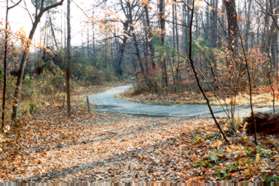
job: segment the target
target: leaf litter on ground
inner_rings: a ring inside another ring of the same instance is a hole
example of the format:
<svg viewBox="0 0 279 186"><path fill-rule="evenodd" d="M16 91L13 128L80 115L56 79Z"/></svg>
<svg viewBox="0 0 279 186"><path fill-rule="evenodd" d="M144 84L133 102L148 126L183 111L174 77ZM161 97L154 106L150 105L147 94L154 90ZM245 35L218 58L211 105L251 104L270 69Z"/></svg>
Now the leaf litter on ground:
<svg viewBox="0 0 279 186"><path fill-rule="evenodd" d="M211 121L207 119L161 118L137 117L119 114L97 113L89 113L79 105L75 105L72 116L67 119L65 111L59 107L49 106L45 108L31 117L21 118L20 127L0 138L1 142L0 161L0 181L22 180L43 181L89 181L108 180L117 181L133 179L143 180L165 180L174 181L178 180L203 181L231 180L235 181L250 180L277 180L279 173L279 143L278 136L260 136L260 144L255 146L249 136L235 136L230 139L232 143L228 145L224 143Z"/></svg>

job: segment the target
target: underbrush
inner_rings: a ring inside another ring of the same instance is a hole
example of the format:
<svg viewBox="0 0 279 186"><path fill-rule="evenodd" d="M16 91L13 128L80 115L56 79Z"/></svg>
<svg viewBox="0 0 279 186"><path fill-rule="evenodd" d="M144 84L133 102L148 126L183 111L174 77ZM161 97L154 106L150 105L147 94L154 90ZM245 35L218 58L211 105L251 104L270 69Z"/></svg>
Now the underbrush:
<svg viewBox="0 0 279 186"><path fill-rule="evenodd" d="M25 117L28 117L41 111L41 110L50 106L52 107L56 107L63 110L66 106L65 80L64 73L59 67L57 67L51 70L53 71L45 70L41 75L32 75L32 76L27 73L24 78L22 88L19 108L18 113L18 121ZM79 104L85 104L85 99L83 94L88 93L93 93L99 90L103 90L104 87L110 86L110 82L104 81L94 81L84 80L84 81L72 79L71 82L71 88L72 102L80 102ZM6 110L5 131L10 130L11 120L11 113L12 107L13 95L15 88L16 77L9 75L7 85ZM75 105L78 103L73 103L71 104ZM2 88L0 88L0 89L2 93ZM2 96L0 101L2 101ZM81 96L83 100L81 101ZM85 109L87 107L84 105Z"/></svg>
<svg viewBox="0 0 279 186"><path fill-rule="evenodd" d="M158 93L152 92L145 87L137 84L132 88L134 89L127 92L122 96L132 101L147 103L162 104L206 104L205 100L201 94L198 90L187 90L178 92L172 91L159 91ZM212 105L230 105L233 100L235 105L250 105L250 97L248 91L243 91L239 93L235 96L231 95L226 95L226 91L218 90L220 91L206 91L206 93L211 102ZM268 86L262 86L254 91L253 98L255 105L262 106L273 105L273 100L274 98ZM275 97L275 105L278 105L277 97Z"/></svg>
<svg viewBox="0 0 279 186"><path fill-rule="evenodd" d="M201 157L197 154L192 156L193 163L192 165L198 179L208 178L210 180L214 181L221 180L244 181L263 182L267 183L279 181L278 177L279 173L278 167L279 163L278 154L279 151L278 146L278 136L273 135L261 136L260 134L259 139L260 143L256 146L252 141L252 137L240 132L238 135L230 137L231 144L224 143L219 134L214 132L209 132L201 133L201 131L197 131L193 133L192 140L195 147L205 148Z"/></svg>

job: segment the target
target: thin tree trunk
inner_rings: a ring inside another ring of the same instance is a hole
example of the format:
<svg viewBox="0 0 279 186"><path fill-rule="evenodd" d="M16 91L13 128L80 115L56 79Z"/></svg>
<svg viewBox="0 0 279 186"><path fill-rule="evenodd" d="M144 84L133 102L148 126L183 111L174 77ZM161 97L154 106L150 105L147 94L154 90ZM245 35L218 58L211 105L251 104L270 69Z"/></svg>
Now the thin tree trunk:
<svg viewBox="0 0 279 186"><path fill-rule="evenodd" d="M213 9L212 10L210 14L211 19L211 23L210 27L211 25L210 34L211 32L210 41L210 45L212 48L216 48L217 47L218 39L218 23L217 25L218 21L218 0L210 0L212 1L211 4ZM215 63L214 65L216 65Z"/></svg>
<svg viewBox="0 0 279 186"><path fill-rule="evenodd" d="M245 49L248 50L249 46L249 38L250 34L251 20L251 10L252 0L248 0L248 6L247 9L248 9L246 13L246 28L245 37L245 41L244 46L245 44ZM247 2L245 2L246 7L247 6L246 4Z"/></svg>
<svg viewBox="0 0 279 186"><path fill-rule="evenodd" d="M184 43L183 47L183 51L186 55L187 54L189 50L188 46L189 40L188 35L189 37L189 22L190 16L187 6L185 4L189 4L190 0L186 0L186 2L187 3L183 4L182 8L183 16L183 25L184 23L183 32L183 43Z"/></svg>
<svg viewBox="0 0 279 186"><path fill-rule="evenodd" d="M250 72L249 67L248 60L246 54L246 52L244 46L242 37L240 35L240 39L241 47L243 52L245 64L246 69L248 78L249 88L249 97L251 113L251 116L253 120L254 130L254 141L257 146L257 127L254 113L253 104L253 98L252 81Z"/></svg>
<svg viewBox="0 0 279 186"><path fill-rule="evenodd" d="M4 52L3 61L4 69L3 86L2 104L2 121L1 125L0 132L2 131L2 133L4 128L5 122L5 116L6 102L6 98L7 80L7 66L8 48L9 32L8 28L9 14L9 10L12 9L20 4L22 0L19 0L11 6L9 6L9 0L6 0L6 6L5 23L5 28L4 45Z"/></svg>
<svg viewBox="0 0 279 186"><path fill-rule="evenodd" d="M54 42L55 46L57 50L59 49L58 44L55 33L54 26L52 22L52 19L50 15L49 14L49 18L50 24L51 32Z"/></svg>
<svg viewBox="0 0 279 186"><path fill-rule="evenodd" d="M139 64L142 75L143 73L144 78L146 78L144 65L142 61L141 54L140 56L140 51L136 37L137 36L133 33L132 32L132 37L134 41L134 45L136 50L136 55L138 59Z"/></svg>
<svg viewBox="0 0 279 186"><path fill-rule="evenodd" d="M190 19L189 26L189 46L188 57L190 62L191 68L193 72L198 86L200 91L201 92L203 96L206 101L208 108L213 119L215 124L219 130L224 139L228 144L229 142L219 123L216 118L212 108L209 100L201 85L197 72L195 68L194 63L192 56L192 31L193 21L195 5L195 0L192 0L192 6Z"/></svg>
<svg viewBox="0 0 279 186"><path fill-rule="evenodd" d="M228 48L234 53L238 52L237 51L238 41L237 43L238 37L238 32L237 15L235 1L236 0L223 0L223 2L225 6L227 14L228 30Z"/></svg>
<svg viewBox="0 0 279 186"><path fill-rule="evenodd" d="M176 2L174 1L172 5L172 51L171 49L172 57L171 55L172 59L170 63L171 65L171 69L173 80L173 84L175 91L176 92L177 92L177 88L175 72L173 68L174 65L175 67L176 59L176 34L175 21L176 17L175 16Z"/></svg>
<svg viewBox="0 0 279 186"><path fill-rule="evenodd" d="M149 48L150 52L151 62L153 70L155 67L154 56L155 56L154 52L155 54L154 48L152 43L152 39L153 35L151 30L150 19L149 14L148 5L147 3L144 7L146 21L147 31L147 44Z"/></svg>
<svg viewBox="0 0 279 186"><path fill-rule="evenodd" d="M165 26L165 0L159 0L159 12L160 30L160 36L162 51L163 51L161 55L161 59L162 77L162 84L164 88L167 88L168 86L168 80L167 67L165 55L165 51L164 47L165 41L165 31L166 33Z"/></svg>
<svg viewBox="0 0 279 186"><path fill-rule="evenodd" d="M178 22L177 7L176 1L177 2L176 0L174 1L175 3L175 15L174 13L175 17L175 34L176 38L175 36L176 42L176 58L177 64L175 68L175 72L176 86L176 92L177 90L179 81L180 73L179 75L180 71L179 69L180 63L180 56L179 58L180 54L179 37Z"/></svg>
<svg viewBox="0 0 279 186"><path fill-rule="evenodd" d="M24 72L26 64L26 60L29 54L30 49L32 40L36 29L40 20L41 16L37 18L33 24L33 25L28 37L28 42L27 40L24 47L23 45L23 51L22 55L20 59L20 63L19 72L17 78L16 85L14 93L14 102L12 108L12 117L13 125L15 125L15 121L16 122L19 105L21 89L24 75Z"/></svg>
<svg viewBox="0 0 279 186"><path fill-rule="evenodd" d="M71 7L70 9L71 4L71 0L67 0L67 39L66 56L66 60L67 64L66 69L66 85L67 103L67 113L69 117L71 114L71 106L70 85L71 67L71 22L70 18L71 14Z"/></svg>
<svg viewBox="0 0 279 186"><path fill-rule="evenodd" d="M15 125L17 117L17 114L19 106L19 102L21 90L23 79L26 64L26 60L29 54L32 41L34 35L42 16L43 16L44 13L54 8L63 4L64 0L61 0L44 8L42 5L38 11L37 5L36 8L34 22L33 21L32 27L29 34L28 39L24 44L22 54L20 60L20 64L19 71L16 82L16 85L13 98L14 98L13 102L12 111L12 125Z"/></svg>
<svg viewBox="0 0 279 186"><path fill-rule="evenodd" d="M279 46L278 42L279 32L278 24L279 12L279 5L278 1L269 0L270 8L270 13L274 16L271 16L271 17L273 21L270 28L271 38L271 44L270 48L271 50L271 54L273 65L275 70L275 74L278 78L278 74L279 56L278 57L279 50Z"/></svg>
<svg viewBox="0 0 279 186"><path fill-rule="evenodd" d="M4 69L3 86L2 104L2 122L0 130L1 130L0 132L3 132L3 130L5 123L5 117L6 99L6 95L7 77L7 62L8 44L8 24L9 6L9 0L6 0L6 10L5 21L5 25L4 48L4 56L3 61Z"/></svg>

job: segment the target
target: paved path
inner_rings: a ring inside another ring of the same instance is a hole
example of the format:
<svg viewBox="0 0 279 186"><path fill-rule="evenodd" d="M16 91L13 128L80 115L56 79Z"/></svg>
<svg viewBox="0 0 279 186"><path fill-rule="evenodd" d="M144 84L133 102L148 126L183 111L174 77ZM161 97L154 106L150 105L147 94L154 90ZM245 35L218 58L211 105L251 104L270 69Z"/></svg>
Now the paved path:
<svg viewBox="0 0 279 186"><path fill-rule="evenodd" d="M203 104L183 104L165 105L161 105L138 103L134 102L117 97L119 95L129 90L133 85L125 85L123 86L119 86L98 94L90 96L89 99L90 103L95 106L96 111L101 112L109 112L129 114L136 115L148 116L157 117L206 117L210 116L207 105ZM250 115L250 106L239 106L236 110L236 115L239 115L241 117L245 117ZM219 106L213 106L214 111L218 117L222 117L226 116L226 111L225 113L226 108ZM269 107L260 107L255 109L256 112L271 112L273 108Z"/></svg>

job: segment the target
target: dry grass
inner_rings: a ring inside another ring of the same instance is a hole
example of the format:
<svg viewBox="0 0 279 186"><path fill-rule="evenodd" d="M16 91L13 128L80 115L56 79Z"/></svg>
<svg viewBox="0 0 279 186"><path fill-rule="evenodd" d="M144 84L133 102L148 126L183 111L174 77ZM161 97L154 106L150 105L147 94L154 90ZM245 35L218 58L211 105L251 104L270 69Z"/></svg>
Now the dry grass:
<svg viewBox="0 0 279 186"><path fill-rule="evenodd" d="M160 94L162 95L144 92L140 94L134 94L132 90L128 92L121 95L122 98L137 102L145 103L162 104L204 104L206 103L201 94L194 92L186 92L175 94L176 93ZM263 92L262 93L258 92L257 93L253 95L254 104L258 106L271 106L273 103L273 97L271 93ZM208 92L207 94L210 100L213 105L227 105L231 104L232 100L233 99L229 97L223 98L219 97L218 99L212 93ZM246 105L250 104L250 100L249 94L245 93L240 93L234 98L235 100L235 104L238 105ZM279 102L277 98L274 105L279 105Z"/></svg>

